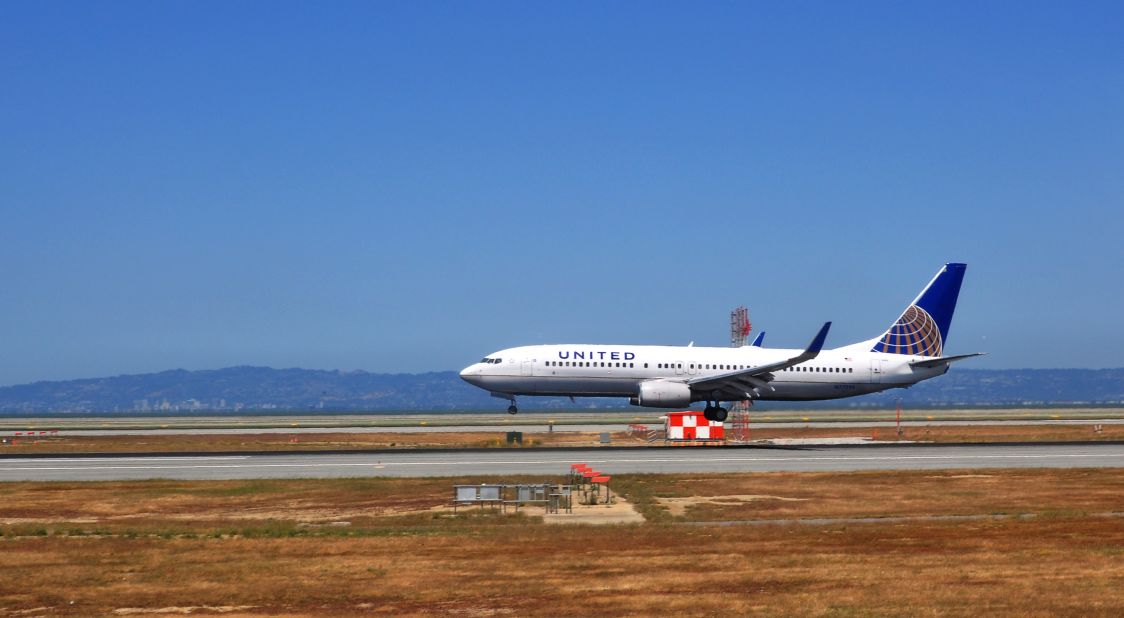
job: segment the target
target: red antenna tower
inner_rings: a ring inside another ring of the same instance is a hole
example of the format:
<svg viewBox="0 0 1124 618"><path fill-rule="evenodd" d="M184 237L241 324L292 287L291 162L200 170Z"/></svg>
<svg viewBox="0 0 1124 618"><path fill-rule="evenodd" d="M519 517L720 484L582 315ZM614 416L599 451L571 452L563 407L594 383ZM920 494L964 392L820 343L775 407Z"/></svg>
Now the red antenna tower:
<svg viewBox="0 0 1124 618"><path fill-rule="evenodd" d="M730 412L730 430L729 435L735 443L747 443L749 439L750 427L749 409L753 402L747 400L733 403ZM730 324L731 346L737 348L745 346L752 328L748 315L748 309L744 306L740 306L730 312Z"/></svg>
<svg viewBox="0 0 1124 618"><path fill-rule="evenodd" d="M749 320L747 307L743 306L739 306L731 312L730 329L732 347L740 347L746 345L752 326Z"/></svg>

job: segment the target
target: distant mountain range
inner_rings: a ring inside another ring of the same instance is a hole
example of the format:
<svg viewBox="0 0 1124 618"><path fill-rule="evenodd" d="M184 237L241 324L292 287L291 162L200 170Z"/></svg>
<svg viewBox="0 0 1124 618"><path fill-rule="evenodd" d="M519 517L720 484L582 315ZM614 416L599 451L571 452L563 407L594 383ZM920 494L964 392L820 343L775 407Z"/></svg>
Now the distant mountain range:
<svg viewBox="0 0 1124 618"><path fill-rule="evenodd" d="M336 371L242 367L198 371L174 370L159 373L25 384L0 388L0 414L65 413L215 412L320 411L355 412L502 410L507 404L464 382L452 371L412 374L383 374L360 371ZM900 398L906 406L1117 404L1124 402L1124 369L983 370L955 368L946 375L908 388L842 400L804 404L763 401L758 407L783 408L810 407L851 408L890 407ZM575 404L564 398L521 398L523 409L621 408L628 405L625 399L578 399Z"/></svg>

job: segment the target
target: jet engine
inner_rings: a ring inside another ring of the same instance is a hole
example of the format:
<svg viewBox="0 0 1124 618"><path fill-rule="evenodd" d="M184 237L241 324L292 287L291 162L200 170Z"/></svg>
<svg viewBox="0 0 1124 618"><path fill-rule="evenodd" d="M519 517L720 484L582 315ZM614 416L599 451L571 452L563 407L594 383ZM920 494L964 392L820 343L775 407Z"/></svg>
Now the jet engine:
<svg viewBox="0 0 1124 618"><path fill-rule="evenodd" d="M639 406L672 408L689 406L691 402L691 391L689 386L684 383L665 380L649 380L640 383L638 396L630 397L630 404Z"/></svg>

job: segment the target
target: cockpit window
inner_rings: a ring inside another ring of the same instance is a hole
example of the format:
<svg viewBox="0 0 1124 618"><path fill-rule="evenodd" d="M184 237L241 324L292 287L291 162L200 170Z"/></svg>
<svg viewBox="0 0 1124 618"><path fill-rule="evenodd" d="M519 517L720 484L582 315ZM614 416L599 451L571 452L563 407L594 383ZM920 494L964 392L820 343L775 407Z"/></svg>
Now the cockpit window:
<svg viewBox="0 0 1124 618"><path fill-rule="evenodd" d="M502 359L496 358L484 357L486 358L481 359L480 363L485 364L498 364L502 362Z"/></svg>
<svg viewBox="0 0 1124 618"><path fill-rule="evenodd" d="M492 361L497 364L498 364L502 362L502 360L501 358L497 358Z"/></svg>

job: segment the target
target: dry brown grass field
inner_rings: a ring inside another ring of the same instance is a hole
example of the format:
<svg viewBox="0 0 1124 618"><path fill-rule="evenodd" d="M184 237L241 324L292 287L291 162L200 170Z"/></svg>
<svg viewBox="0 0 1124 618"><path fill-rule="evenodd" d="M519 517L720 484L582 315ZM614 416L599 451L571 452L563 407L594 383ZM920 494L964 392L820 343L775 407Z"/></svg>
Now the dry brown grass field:
<svg viewBox="0 0 1124 618"><path fill-rule="evenodd" d="M508 448L503 434L495 432L414 432L404 429L400 432L376 433L299 433L72 436L64 435L31 439L23 438L17 444L0 446L0 454L142 453L278 451L361 450L433 448ZM1097 441L1124 440L1124 425L1105 424L1097 431L1090 425L1011 425L907 426L900 438L892 427L814 427L776 428L763 424L751 426L750 439L755 440L787 438L861 437L881 441L910 440L942 443L965 442L996 442ZM523 448L550 446L557 447L582 447L599 446L599 432L556 431L552 433L526 433ZM617 446L644 446L646 442L625 432L613 432L612 443Z"/></svg>
<svg viewBox="0 0 1124 618"><path fill-rule="evenodd" d="M468 616L646 615L975 616L1120 616L1124 608L1124 470L1008 470L877 473L814 473L638 475L614 477L614 488L648 518L644 524L589 526L545 525L533 509L507 514L474 508L450 512L451 484L501 479L370 479L0 484L0 615L439 615Z"/></svg>

